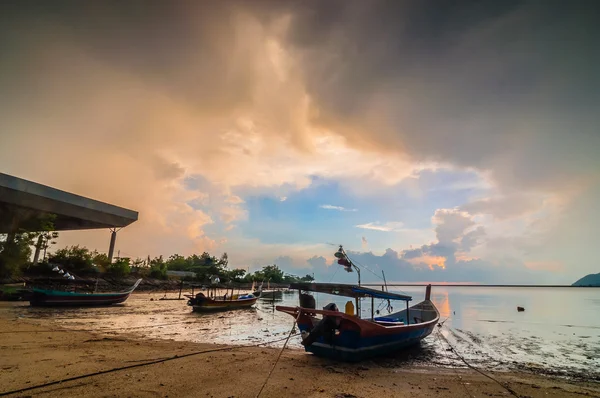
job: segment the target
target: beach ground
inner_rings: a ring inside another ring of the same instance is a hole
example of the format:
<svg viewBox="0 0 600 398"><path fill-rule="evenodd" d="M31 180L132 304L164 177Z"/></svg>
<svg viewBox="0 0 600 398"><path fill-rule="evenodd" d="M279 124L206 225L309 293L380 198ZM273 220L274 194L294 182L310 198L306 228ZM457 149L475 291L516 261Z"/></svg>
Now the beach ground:
<svg viewBox="0 0 600 398"><path fill-rule="evenodd" d="M256 397L266 380L281 349L262 347L242 348L166 340L149 340L126 334L101 334L63 329L50 319L30 319L16 318L8 309L9 303L1 303L0 308L0 395L19 397L66 397ZM389 368L379 366L372 363L348 364L326 361L300 351L285 349L260 395L264 397L504 397L514 396L506 388L473 370L410 366ZM555 379L527 373L486 372L521 397L600 397L600 383Z"/></svg>

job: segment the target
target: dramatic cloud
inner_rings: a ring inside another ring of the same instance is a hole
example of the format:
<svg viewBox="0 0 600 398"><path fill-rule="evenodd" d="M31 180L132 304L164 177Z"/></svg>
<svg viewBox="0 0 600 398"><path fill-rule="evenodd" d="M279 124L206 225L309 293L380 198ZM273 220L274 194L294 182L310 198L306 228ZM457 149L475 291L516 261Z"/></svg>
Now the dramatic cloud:
<svg viewBox="0 0 600 398"><path fill-rule="evenodd" d="M292 250L290 266L312 266L303 259L324 255L326 250L308 237L313 230L325 231L332 236L357 228L394 233L370 237L370 247L393 247L386 262L445 275L466 275L465 268L483 277L483 268L505 260L516 267L557 270L559 262L571 279L592 271L599 253L591 237L599 236L596 207L600 199L600 167L597 105L600 101L598 3L526 2L422 2L333 0L322 2L224 0L216 2L65 3L58 7L16 2L0 4L0 88L0 169L4 172L140 211L140 220L119 233L118 247L133 256L229 250L233 263L264 264ZM62 234L61 244L81 243L100 248L108 245L107 231ZM471 174L471 178L424 189L420 181L424 170L447 179L442 170ZM296 197L324 181L335 187L305 206ZM250 226L274 220L288 224L260 239L253 237ZM423 238L412 250L404 244L410 231L432 231L436 233L436 243ZM349 203L350 208L329 204L320 207L345 213L318 211L318 203ZM268 215L257 210L267 198L274 202ZM376 224L367 220L397 220ZM291 212L303 214L292 221Z"/></svg>
<svg viewBox="0 0 600 398"><path fill-rule="evenodd" d="M495 198L487 198L478 200L464 204L460 209L472 214L489 214L498 219L505 219L522 216L534 212L542 207L544 199L532 194L516 194L507 196Z"/></svg>

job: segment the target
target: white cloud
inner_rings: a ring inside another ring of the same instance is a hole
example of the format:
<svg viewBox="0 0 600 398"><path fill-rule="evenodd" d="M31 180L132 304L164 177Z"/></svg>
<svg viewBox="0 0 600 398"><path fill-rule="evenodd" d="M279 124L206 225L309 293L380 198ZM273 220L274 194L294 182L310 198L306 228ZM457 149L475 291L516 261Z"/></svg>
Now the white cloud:
<svg viewBox="0 0 600 398"><path fill-rule="evenodd" d="M356 225L357 228L387 232L398 231L402 229L403 223L401 222L388 222L384 223L374 222L369 223Z"/></svg>
<svg viewBox="0 0 600 398"><path fill-rule="evenodd" d="M340 206L336 206L327 204L325 205L320 205L319 207L323 209L332 210L342 211L349 212L355 212L358 210L356 209L350 209Z"/></svg>

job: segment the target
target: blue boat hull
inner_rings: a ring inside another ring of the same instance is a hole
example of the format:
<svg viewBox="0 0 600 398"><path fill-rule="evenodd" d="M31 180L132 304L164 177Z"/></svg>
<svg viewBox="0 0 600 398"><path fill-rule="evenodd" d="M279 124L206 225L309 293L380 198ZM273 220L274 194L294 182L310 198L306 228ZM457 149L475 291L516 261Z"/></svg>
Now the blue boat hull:
<svg viewBox="0 0 600 398"><path fill-rule="evenodd" d="M412 330L408 330L397 334L367 337L360 337L358 332L348 331L342 332L330 342L326 342L325 338L321 338L309 346L305 346L305 351L312 353L320 357L349 362L356 362L365 360L373 357L389 355L411 346L418 344L420 341L432 333L435 325L431 325L423 328ZM305 324L298 325L301 331L309 332L309 326Z"/></svg>

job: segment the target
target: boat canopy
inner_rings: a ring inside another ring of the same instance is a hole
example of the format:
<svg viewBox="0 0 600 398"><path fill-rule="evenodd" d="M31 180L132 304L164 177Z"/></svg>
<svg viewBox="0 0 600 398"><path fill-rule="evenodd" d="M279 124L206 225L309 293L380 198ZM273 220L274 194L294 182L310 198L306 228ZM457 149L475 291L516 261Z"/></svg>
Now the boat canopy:
<svg viewBox="0 0 600 398"><path fill-rule="evenodd" d="M393 300L411 301L412 297L410 296L387 292L355 285L328 283L290 283L290 289L295 289L342 296L357 298L370 297Z"/></svg>

